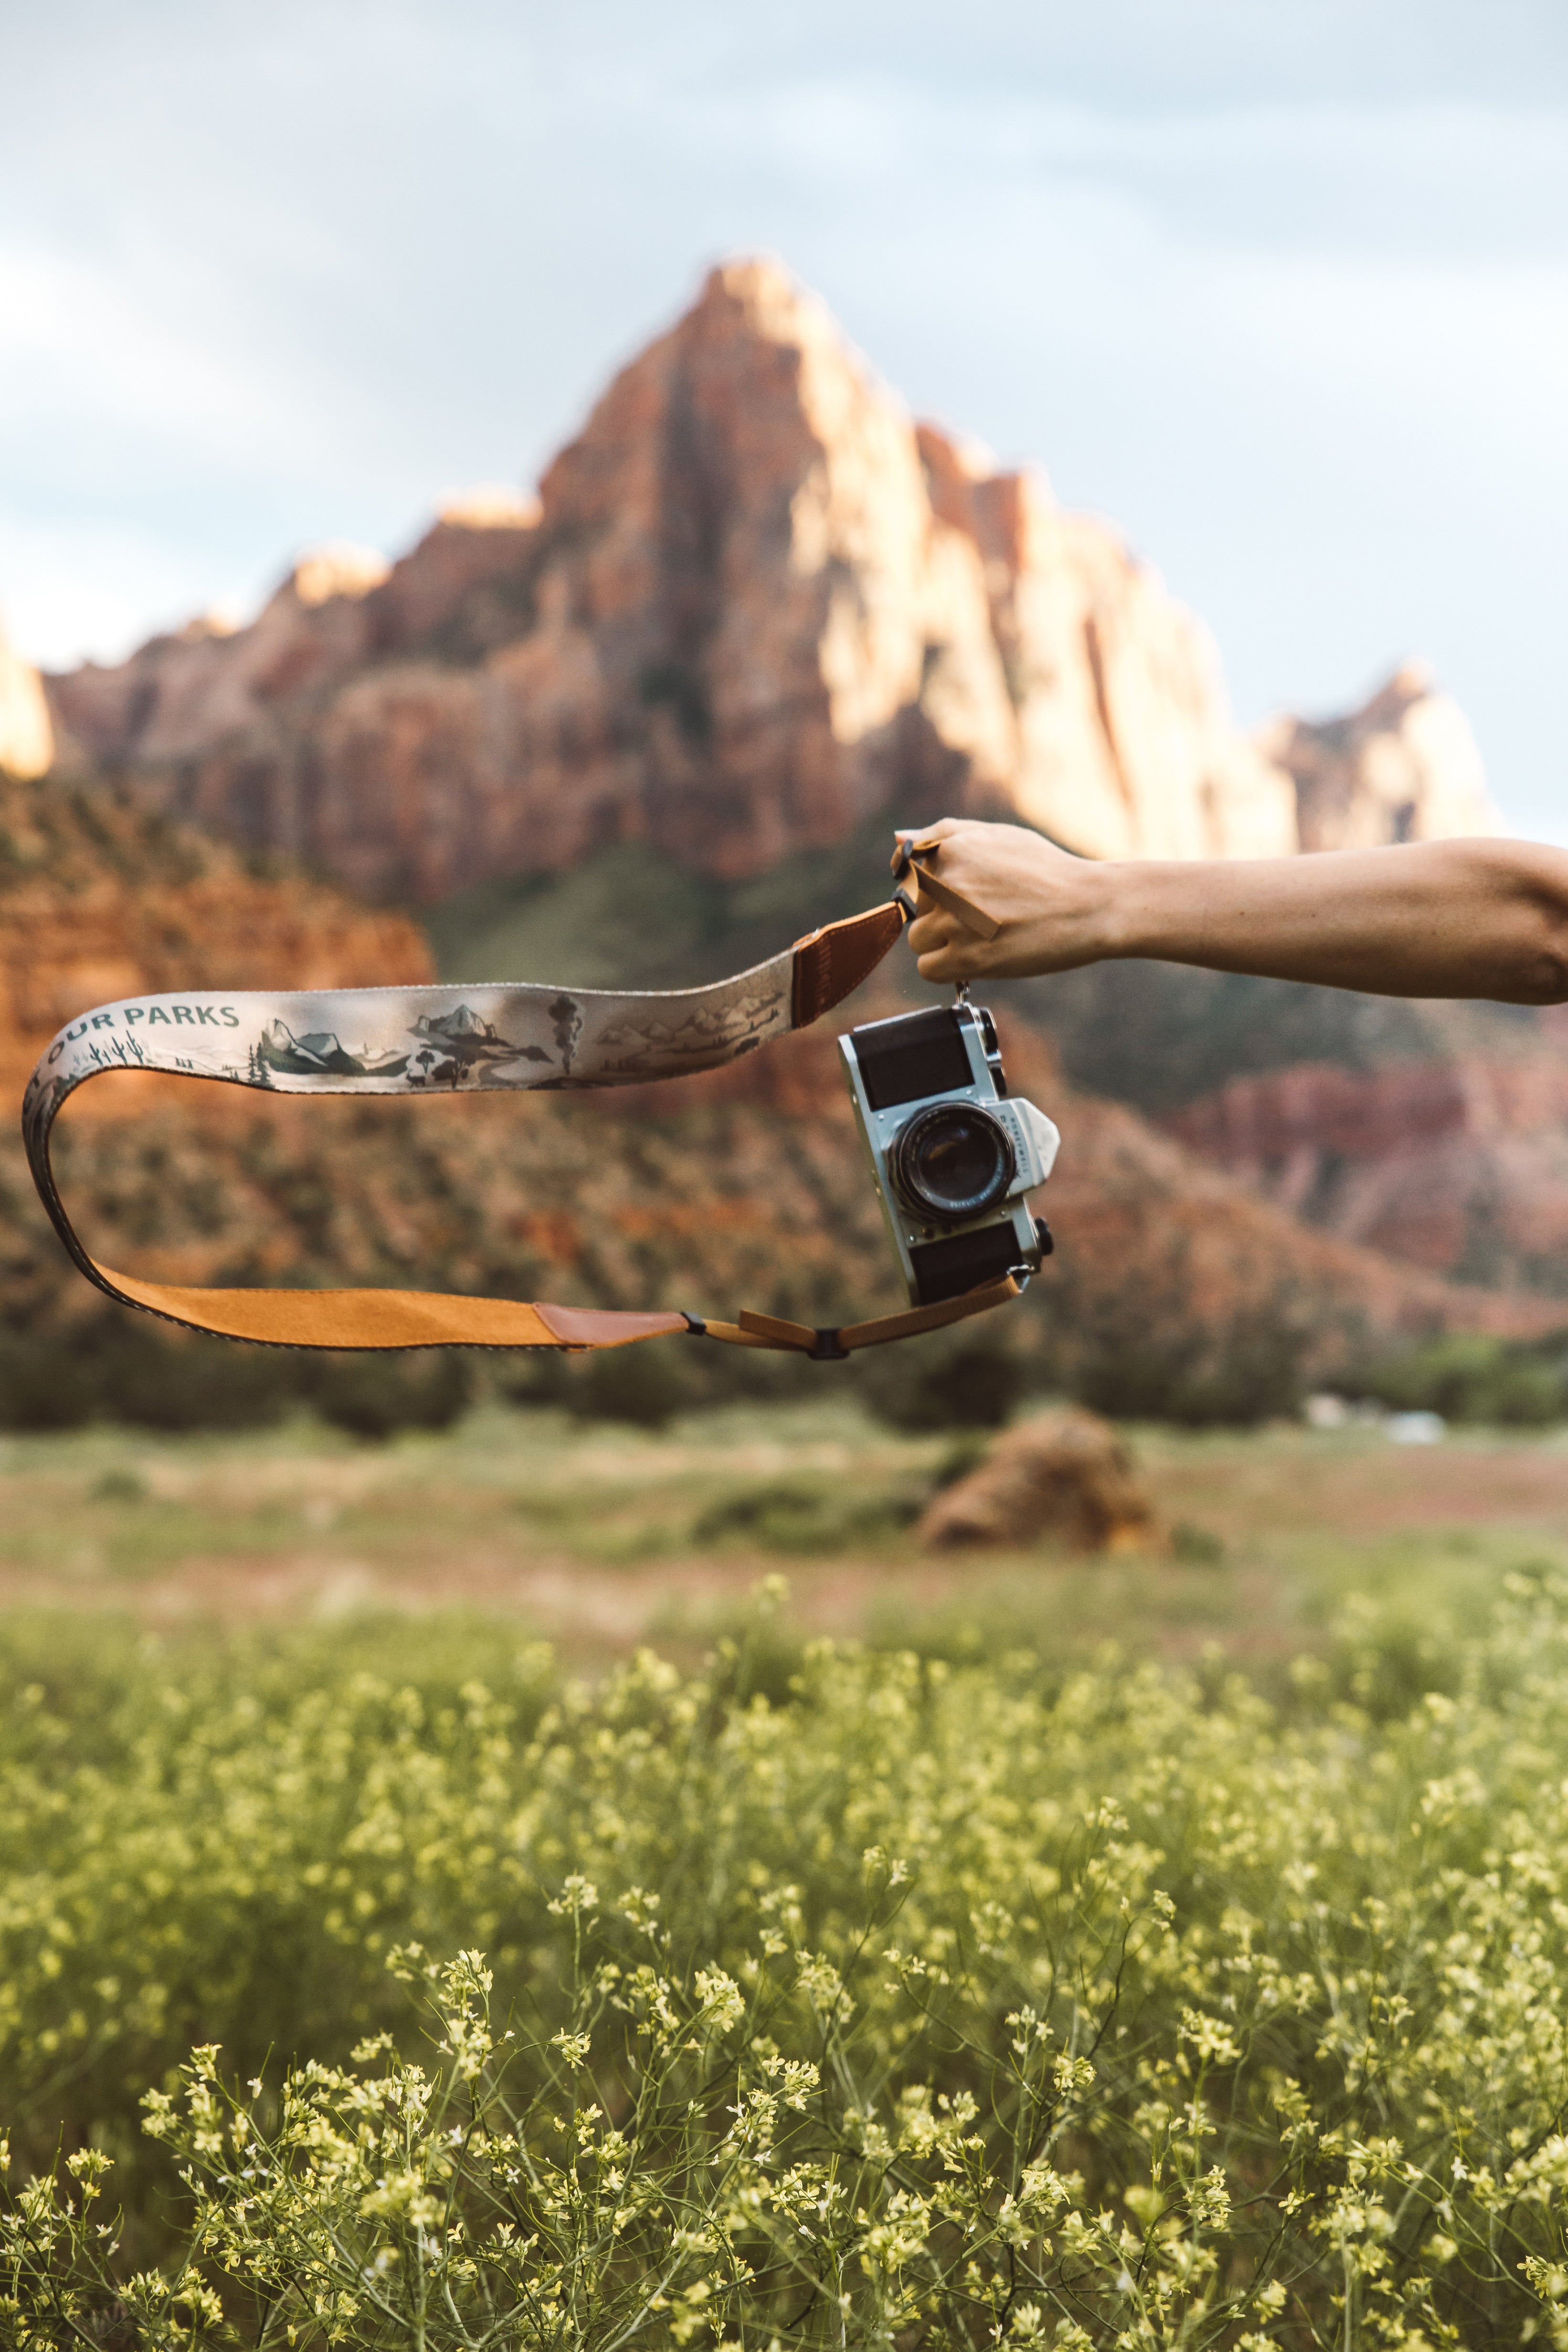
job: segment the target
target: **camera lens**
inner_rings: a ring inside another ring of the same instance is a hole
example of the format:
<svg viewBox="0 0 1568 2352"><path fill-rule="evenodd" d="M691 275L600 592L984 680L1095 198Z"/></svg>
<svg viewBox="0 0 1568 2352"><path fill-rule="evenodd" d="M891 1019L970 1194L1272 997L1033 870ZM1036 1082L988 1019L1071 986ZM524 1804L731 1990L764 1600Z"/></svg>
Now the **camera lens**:
<svg viewBox="0 0 1568 2352"><path fill-rule="evenodd" d="M890 1156L898 1186L915 1204L943 1219L967 1218L983 1213L1005 1197L1015 1177L1016 1164L1011 1142L997 1122L977 1107L964 1102L936 1105L918 1113L897 1136Z"/></svg>

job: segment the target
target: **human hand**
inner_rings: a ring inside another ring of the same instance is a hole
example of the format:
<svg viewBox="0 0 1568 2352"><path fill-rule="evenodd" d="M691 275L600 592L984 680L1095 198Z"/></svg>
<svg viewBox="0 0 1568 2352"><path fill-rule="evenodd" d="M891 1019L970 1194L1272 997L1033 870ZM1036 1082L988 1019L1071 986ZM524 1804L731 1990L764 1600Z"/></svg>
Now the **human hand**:
<svg viewBox="0 0 1568 2352"><path fill-rule="evenodd" d="M997 927L994 938L983 939L956 914L920 888L917 916L906 934L922 979L941 983L1037 974L1075 968L1113 950L1109 929L1111 867L1071 856L1024 827L946 818L925 829L900 828L900 840L940 845L930 862L938 879L984 912ZM905 882L921 882L918 866Z"/></svg>

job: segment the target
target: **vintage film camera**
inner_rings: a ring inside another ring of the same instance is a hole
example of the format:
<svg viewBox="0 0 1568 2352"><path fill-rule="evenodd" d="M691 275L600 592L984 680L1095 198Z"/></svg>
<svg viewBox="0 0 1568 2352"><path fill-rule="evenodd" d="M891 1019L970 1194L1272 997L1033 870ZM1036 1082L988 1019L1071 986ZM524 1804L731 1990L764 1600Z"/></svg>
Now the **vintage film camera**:
<svg viewBox="0 0 1568 2352"><path fill-rule="evenodd" d="M840 1039L852 1100L911 1304L925 1307L955 1297L1018 1268L1035 1271L1052 1246L1048 1228L1030 1216L1025 1196L1049 1177L1060 1139L1056 1125L1032 1104L1008 1096L994 1021L988 1010L962 1002L863 1025Z"/></svg>

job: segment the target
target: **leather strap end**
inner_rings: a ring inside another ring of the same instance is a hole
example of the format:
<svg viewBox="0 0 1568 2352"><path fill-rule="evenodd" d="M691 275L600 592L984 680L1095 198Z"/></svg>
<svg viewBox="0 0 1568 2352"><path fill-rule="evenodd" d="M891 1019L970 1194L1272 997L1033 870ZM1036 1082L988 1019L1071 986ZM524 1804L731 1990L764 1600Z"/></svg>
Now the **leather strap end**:
<svg viewBox="0 0 1568 2352"><path fill-rule="evenodd" d="M798 1029L810 1024L853 992L868 978L902 935L905 919L903 909L891 899L881 906L826 927L801 939L795 946L792 998L792 1027Z"/></svg>
<svg viewBox="0 0 1568 2352"><path fill-rule="evenodd" d="M742 1326L755 1319L744 1311L740 1324L712 1318L703 1318L700 1334L726 1344L773 1351L794 1352L796 1343L770 1338Z"/></svg>
<svg viewBox="0 0 1568 2352"><path fill-rule="evenodd" d="M742 1332L773 1347L808 1351L817 1347L818 1330L787 1319L742 1309L738 1319Z"/></svg>
<svg viewBox="0 0 1568 2352"><path fill-rule="evenodd" d="M921 892L952 914L969 930L983 940L989 941L999 936L1002 925L973 901L931 873L928 863L921 862L921 852L917 848L913 856Z"/></svg>
<svg viewBox="0 0 1568 2352"><path fill-rule="evenodd" d="M843 1328L837 1334L838 1344L847 1354L868 1346L882 1345L956 1322L1005 1304L1022 1295L1022 1286L1011 1275L957 1298Z"/></svg>

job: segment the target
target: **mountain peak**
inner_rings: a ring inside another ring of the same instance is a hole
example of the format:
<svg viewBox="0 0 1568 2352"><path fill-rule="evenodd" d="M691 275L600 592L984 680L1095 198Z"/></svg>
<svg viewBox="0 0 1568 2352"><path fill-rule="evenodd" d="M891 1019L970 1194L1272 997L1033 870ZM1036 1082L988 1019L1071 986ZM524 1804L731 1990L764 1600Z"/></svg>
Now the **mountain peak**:
<svg viewBox="0 0 1568 2352"><path fill-rule="evenodd" d="M915 822L942 812L1016 815L1086 855L1260 855L1297 847L1310 803L1315 828L1459 828L1475 781L1425 793L1404 818L1379 787L1337 815L1279 749L1235 730L1207 635L1105 524L1059 509L1038 474L1002 471L978 444L913 420L851 348L826 307L774 258L742 255L718 263L687 311L618 373L541 481L539 509L509 499L479 517L452 509L395 565L342 550L307 560L252 626L226 639L159 639L117 670L86 670L53 682L58 719L81 754L247 845L300 853L363 891L432 903L483 879L570 867L605 844L647 842L685 865L733 879L846 839L876 811ZM1419 694L1396 728L1439 762L1463 747Z"/></svg>

